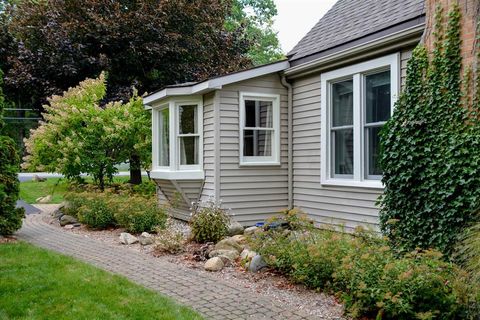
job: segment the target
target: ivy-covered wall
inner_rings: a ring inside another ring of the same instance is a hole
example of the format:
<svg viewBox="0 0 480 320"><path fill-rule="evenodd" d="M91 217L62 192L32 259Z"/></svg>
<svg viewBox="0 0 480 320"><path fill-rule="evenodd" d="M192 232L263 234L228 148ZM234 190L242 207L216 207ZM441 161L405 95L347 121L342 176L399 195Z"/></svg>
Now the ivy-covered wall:
<svg viewBox="0 0 480 320"><path fill-rule="evenodd" d="M384 172L385 191L380 201L381 207L381 227L397 248L408 250L416 248L437 248L448 254L452 251L458 236L464 228L477 219L480 206L480 99L474 99L474 91L480 92L480 81L474 79L475 66L464 61L462 56L463 38L461 25L463 21L460 7L454 4L448 15L438 6L433 32L433 48L421 45L415 49L408 66L406 87L396 106L395 113L382 132L382 156L381 161Z"/></svg>

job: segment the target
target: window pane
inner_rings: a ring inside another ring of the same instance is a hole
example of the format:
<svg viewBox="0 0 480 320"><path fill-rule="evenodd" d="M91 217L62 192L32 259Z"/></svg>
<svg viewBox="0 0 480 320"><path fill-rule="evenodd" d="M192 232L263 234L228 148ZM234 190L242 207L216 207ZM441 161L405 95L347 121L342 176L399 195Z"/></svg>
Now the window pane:
<svg viewBox="0 0 480 320"><path fill-rule="evenodd" d="M379 133L382 127L372 127L367 129L367 152L368 168L367 174L370 176L374 175L378 175L378 176L382 175L382 171L379 163L380 141Z"/></svg>
<svg viewBox="0 0 480 320"><path fill-rule="evenodd" d="M273 128L273 103L270 101L248 100L245 100L245 127L250 127Z"/></svg>
<svg viewBox="0 0 480 320"><path fill-rule="evenodd" d="M169 109L165 108L159 112L159 132L160 136L159 141L160 141L159 154L159 166L169 166L169 113Z"/></svg>
<svg viewBox="0 0 480 320"><path fill-rule="evenodd" d="M272 156L272 137L273 139L272 131L262 130L244 130L244 145L243 156Z"/></svg>
<svg viewBox="0 0 480 320"><path fill-rule="evenodd" d="M180 165L194 165L199 164L199 137L180 137Z"/></svg>
<svg viewBox="0 0 480 320"><path fill-rule="evenodd" d="M386 71L380 73L366 76L366 122L371 123L387 121L390 117L391 110L390 77L390 71Z"/></svg>
<svg viewBox="0 0 480 320"><path fill-rule="evenodd" d="M334 159L333 164L334 175L353 175L353 129L346 129L344 130L338 130L332 131L332 137L333 155Z"/></svg>
<svg viewBox="0 0 480 320"><path fill-rule="evenodd" d="M336 127L348 125L353 125L353 80L344 81L332 84L332 123L333 127Z"/></svg>
<svg viewBox="0 0 480 320"><path fill-rule="evenodd" d="M193 134L197 133L197 106L195 105L190 105L188 106L180 106L179 109L179 120L180 118L179 133L182 134Z"/></svg>

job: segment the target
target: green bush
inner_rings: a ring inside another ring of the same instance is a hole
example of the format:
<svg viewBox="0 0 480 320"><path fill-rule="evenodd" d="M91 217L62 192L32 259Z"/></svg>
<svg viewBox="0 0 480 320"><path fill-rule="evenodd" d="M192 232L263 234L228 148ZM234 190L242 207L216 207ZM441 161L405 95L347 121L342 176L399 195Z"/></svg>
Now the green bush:
<svg viewBox="0 0 480 320"><path fill-rule="evenodd" d="M462 230L478 218L474 213L480 206L480 119L477 114L480 109L480 99L474 105L468 98L469 78L465 77L465 83L461 86L460 25L460 13L456 5L449 15L446 35L441 29L443 18L441 12L437 13L436 40L435 48L429 61L429 54L423 46L416 48L408 65L406 87L395 107L395 112L382 131L381 136L382 153L380 161L383 169L384 194L380 201L381 209L380 215L382 231L391 239L393 245L400 250L410 251L418 247L423 249L436 248L449 256ZM480 92L480 85L476 90Z"/></svg>
<svg viewBox="0 0 480 320"><path fill-rule="evenodd" d="M269 265L291 277L293 281L304 284L312 288L335 292L345 304L347 313L356 318L399 319L470 319L467 312L471 304L475 304L474 296L478 290L469 285L465 272L455 265L442 259L442 254L436 251L415 251L402 255L390 248L388 241L372 231L357 228L353 234L342 233L334 231L311 228L309 223L301 223L306 228L290 230L272 229L256 235L250 239L252 249L260 253ZM303 221L292 216L299 212L292 211L278 219L282 220Z"/></svg>
<svg viewBox="0 0 480 320"><path fill-rule="evenodd" d="M14 141L8 137L0 135L0 235L11 235L22 226L22 219L24 216L24 210L21 208L15 208L19 193L19 182L17 176L19 169L19 164L20 160ZM4 126L3 119L4 98L2 89L3 79L3 73L0 69L0 134Z"/></svg>
<svg viewBox="0 0 480 320"><path fill-rule="evenodd" d="M14 141L8 137L0 136L0 235L11 235L21 227L24 214L23 208L15 208L19 192L19 182L17 176L19 169L19 160ZM1 120L1 111L0 113L0 122Z"/></svg>
<svg viewBox="0 0 480 320"><path fill-rule="evenodd" d="M127 193L120 194L108 192L101 193L97 192L72 192L67 194L65 198L67 202L64 211L68 214L78 217L79 221L95 229L104 229L113 226L119 226L125 228L128 232L137 233L154 231L158 227L164 227L167 215L165 210L159 207L155 198L146 198L135 194Z"/></svg>
<svg viewBox="0 0 480 320"><path fill-rule="evenodd" d="M119 225L124 228L129 232L133 233L150 232L154 231L158 227L164 227L167 217L166 210L158 205L156 198L146 198L139 196L132 195L125 197L121 197L121 199L116 207L115 217Z"/></svg>
<svg viewBox="0 0 480 320"><path fill-rule="evenodd" d="M228 235L228 227L230 219L226 211L222 209L220 203L215 202L212 198L204 202L197 204L198 207L192 212L190 223L193 239L199 243L212 242L217 242Z"/></svg>

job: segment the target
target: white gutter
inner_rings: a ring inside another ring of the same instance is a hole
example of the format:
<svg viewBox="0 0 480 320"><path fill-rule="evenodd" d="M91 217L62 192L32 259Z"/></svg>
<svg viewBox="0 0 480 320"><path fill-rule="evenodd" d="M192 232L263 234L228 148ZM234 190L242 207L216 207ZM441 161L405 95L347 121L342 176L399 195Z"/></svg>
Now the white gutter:
<svg viewBox="0 0 480 320"><path fill-rule="evenodd" d="M395 49L399 47L404 47L410 45L416 45L420 39L425 27L425 23L423 23L416 26L382 37L376 39L347 49L335 52L330 54L285 70L285 75L291 78L293 78L320 71L324 69L351 62L352 60L356 60Z"/></svg>
<svg viewBox="0 0 480 320"><path fill-rule="evenodd" d="M149 105L165 98L173 96L184 96L207 93L207 92L220 89L224 86L230 84L269 74L283 71L291 66L288 61L281 61L279 62L270 64L243 71L238 72L214 78L198 83L187 86L179 87L169 87L147 96L143 98L144 105Z"/></svg>

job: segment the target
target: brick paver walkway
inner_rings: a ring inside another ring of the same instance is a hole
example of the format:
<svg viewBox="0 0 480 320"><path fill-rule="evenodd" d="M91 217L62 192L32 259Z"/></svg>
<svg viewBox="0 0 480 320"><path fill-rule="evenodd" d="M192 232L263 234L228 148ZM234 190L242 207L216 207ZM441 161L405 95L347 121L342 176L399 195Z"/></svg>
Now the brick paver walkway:
<svg viewBox="0 0 480 320"><path fill-rule="evenodd" d="M210 275L202 273L140 253L109 245L96 240L71 233L64 232L55 227L45 223L40 215L30 215L25 219L22 229L17 233L18 237L41 247L59 252L79 259L111 272L122 275L137 283L166 295L183 304L191 307L209 319L314 319L304 315L298 310L294 310L264 297L255 296L244 288L238 288L227 282Z"/></svg>

